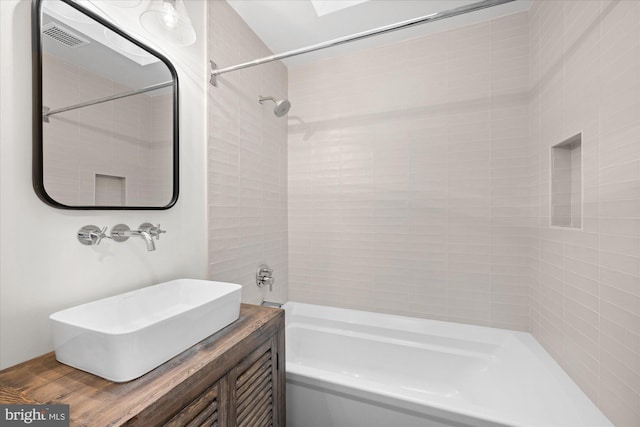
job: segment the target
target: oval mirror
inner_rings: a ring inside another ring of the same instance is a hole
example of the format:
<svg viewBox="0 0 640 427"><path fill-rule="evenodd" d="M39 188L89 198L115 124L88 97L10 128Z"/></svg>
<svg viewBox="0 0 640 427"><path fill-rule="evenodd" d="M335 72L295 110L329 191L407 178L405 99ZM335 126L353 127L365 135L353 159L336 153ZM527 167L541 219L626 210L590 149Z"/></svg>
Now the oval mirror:
<svg viewBox="0 0 640 427"><path fill-rule="evenodd" d="M33 180L36 193L47 204L62 209L166 209L174 205L178 196L178 83L176 71L166 58L91 12L68 0L34 0L33 14L34 142Z"/></svg>

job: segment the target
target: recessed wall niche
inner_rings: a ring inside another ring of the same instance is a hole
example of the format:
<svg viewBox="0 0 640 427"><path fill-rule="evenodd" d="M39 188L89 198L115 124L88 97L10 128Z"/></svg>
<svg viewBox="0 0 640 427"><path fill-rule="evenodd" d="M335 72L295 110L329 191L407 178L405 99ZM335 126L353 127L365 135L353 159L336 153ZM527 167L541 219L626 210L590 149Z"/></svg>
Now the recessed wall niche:
<svg viewBox="0 0 640 427"><path fill-rule="evenodd" d="M577 228L582 228L582 152L581 148L582 134L579 133L551 147L551 189L550 193L551 219L551 225L560 227Z"/></svg>
<svg viewBox="0 0 640 427"><path fill-rule="evenodd" d="M104 175L100 174L95 174L95 206L124 206L126 203L126 178L117 176Z"/></svg>

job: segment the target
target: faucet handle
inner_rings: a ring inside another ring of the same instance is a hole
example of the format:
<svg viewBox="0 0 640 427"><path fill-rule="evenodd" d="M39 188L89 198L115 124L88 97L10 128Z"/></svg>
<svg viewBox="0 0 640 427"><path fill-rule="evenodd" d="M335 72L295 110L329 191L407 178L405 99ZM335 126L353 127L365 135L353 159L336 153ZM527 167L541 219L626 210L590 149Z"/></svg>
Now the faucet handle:
<svg viewBox="0 0 640 427"><path fill-rule="evenodd" d="M78 241L82 244L87 245L98 245L103 238L112 238L106 234L107 227L105 226L101 229L94 225L88 225L83 227L78 231L77 236Z"/></svg>
<svg viewBox="0 0 640 427"><path fill-rule="evenodd" d="M265 285L268 285L269 287L269 291L272 292L273 290L273 285L274 279L271 277L267 277L262 277L258 286L261 287Z"/></svg>
<svg viewBox="0 0 640 427"><path fill-rule="evenodd" d="M107 239L111 239L111 237L110 236L106 234L107 226L105 226L97 232L96 231L95 235L97 238L97 242L95 243L96 245L100 243L102 239L107 238Z"/></svg>
<svg viewBox="0 0 640 427"><path fill-rule="evenodd" d="M153 227L151 231L151 234L156 237L157 240L159 240L160 236L160 234L165 233L167 233L167 231L160 228L160 224L158 224L157 227Z"/></svg>
<svg viewBox="0 0 640 427"><path fill-rule="evenodd" d="M272 291L274 280L273 275L273 269L265 264L261 264L258 268L256 272L256 282L257 286L261 288L266 285L270 286L269 287L269 291Z"/></svg>
<svg viewBox="0 0 640 427"><path fill-rule="evenodd" d="M258 271L258 275L262 277L269 277L272 275L273 271L274 270L267 265L263 264L259 267Z"/></svg>
<svg viewBox="0 0 640 427"><path fill-rule="evenodd" d="M147 222L140 225L139 230L148 232L151 237L155 237L158 241L160 237L160 234L165 233L168 231L160 229L160 225L159 223L156 227L152 224Z"/></svg>

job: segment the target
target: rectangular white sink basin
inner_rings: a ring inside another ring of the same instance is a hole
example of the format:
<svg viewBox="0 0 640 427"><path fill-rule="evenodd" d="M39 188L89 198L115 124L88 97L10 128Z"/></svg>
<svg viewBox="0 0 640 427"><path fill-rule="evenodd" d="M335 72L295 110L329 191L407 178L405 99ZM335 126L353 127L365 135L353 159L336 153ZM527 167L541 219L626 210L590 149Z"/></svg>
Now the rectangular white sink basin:
<svg viewBox="0 0 640 427"><path fill-rule="evenodd" d="M50 316L56 357L60 362L116 382L125 382L139 377L238 319L241 299L241 286L236 284L190 279L178 279L81 305L54 313Z"/></svg>

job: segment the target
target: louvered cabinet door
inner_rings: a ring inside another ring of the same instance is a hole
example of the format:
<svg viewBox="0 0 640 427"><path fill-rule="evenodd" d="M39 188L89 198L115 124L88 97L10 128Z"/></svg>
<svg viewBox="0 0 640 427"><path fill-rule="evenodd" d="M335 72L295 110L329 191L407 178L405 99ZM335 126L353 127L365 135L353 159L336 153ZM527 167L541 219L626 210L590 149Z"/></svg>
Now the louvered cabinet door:
<svg viewBox="0 0 640 427"><path fill-rule="evenodd" d="M284 387L284 383L280 384L284 377L280 371L279 360L278 334L267 341L241 361L229 374L230 398L229 418L231 426L244 427L284 427L283 401L284 395L280 389Z"/></svg>
<svg viewBox="0 0 640 427"><path fill-rule="evenodd" d="M227 390L227 377L224 377L206 390L165 424L165 427L181 427L185 426L192 427L227 427L226 420L226 407L227 403L225 397Z"/></svg>

